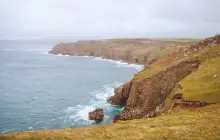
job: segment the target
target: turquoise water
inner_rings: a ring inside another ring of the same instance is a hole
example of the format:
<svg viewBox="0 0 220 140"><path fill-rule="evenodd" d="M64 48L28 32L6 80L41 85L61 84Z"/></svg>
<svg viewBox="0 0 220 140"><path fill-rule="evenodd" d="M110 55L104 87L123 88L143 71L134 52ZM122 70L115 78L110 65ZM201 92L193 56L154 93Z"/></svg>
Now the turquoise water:
<svg viewBox="0 0 220 140"><path fill-rule="evenodd" d="M6 133L20 131L44 129L67 128L93 125L97 125L88 119L88 111L90 111L97 107L103 108L105 113L105 120L101 123L112 123L112 118L122 110L122 107L117 107L106 103L106 98L113 94L114 88L119 86L132 78L135 73L137 73L140 67L135 65L129 65L125 63L121 63L116 61L104 60L92 57L79 57L52 55L46 53L56 44L52 42L32 41L0 41L0 133Z"/></svg>

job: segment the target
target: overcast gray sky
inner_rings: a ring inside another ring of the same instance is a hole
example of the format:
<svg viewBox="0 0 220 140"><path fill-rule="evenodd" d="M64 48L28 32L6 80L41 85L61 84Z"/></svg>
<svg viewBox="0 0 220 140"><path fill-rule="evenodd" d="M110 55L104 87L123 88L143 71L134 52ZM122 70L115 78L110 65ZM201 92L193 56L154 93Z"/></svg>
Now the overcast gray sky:
<svg viewBox="0 0 220 140"><path fill-rule="evenodd" d="M220 33L220 0L0 0L0 39L18 39L41 38L62 38L69 37L78 39L91 38L106 38L129 37L191 37L205 37L219 33Z"/></svg>

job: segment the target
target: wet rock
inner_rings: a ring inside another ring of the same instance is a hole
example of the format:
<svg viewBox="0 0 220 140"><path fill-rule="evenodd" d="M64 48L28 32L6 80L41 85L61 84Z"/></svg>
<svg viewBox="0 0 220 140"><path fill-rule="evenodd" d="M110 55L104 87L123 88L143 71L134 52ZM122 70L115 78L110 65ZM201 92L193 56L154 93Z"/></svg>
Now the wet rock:
<svg viewBox="0 0 220 140"><path fill-rule="evenodd" d="M93 120L97 122L99 122L103 121L104 117L104 113L103 109L99 108L98 108L93 111L89 112L89 120Z"/></svg>
<svg viewBox="0 0 220 140"><path fill-rule="evenodd" d="M173 99L182 99L183 98L183 94L179 93L175 94L172 98Z"/></svg>

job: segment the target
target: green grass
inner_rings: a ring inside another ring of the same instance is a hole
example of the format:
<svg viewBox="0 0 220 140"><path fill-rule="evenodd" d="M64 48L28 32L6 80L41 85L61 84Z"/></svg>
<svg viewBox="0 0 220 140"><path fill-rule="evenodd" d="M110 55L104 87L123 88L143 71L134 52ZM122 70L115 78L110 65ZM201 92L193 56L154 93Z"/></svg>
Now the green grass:
<svg viewBox="0 0 220 140"><path fill-rule="evenodd" d="M196 140L205 139L220 139L220 104L215 104L217 105L213 105L196 109L186 110L174 110L172 114L159 116L159 117L148 119L143 119L127 121L122 121L118 123L99 126L96 126L81 128L70 129L52 130L35 131L14 133L6 135L0 135L0 140L48 140L57 140L55 139L64 140L68 140L72 139L81 140L79 139L88 140L109 140L107 139L116 140L143 140L174 139L180 139L178 140L187 139L192 139Z"/></svg>
<svg viewBox="0 0 220 140"><path fill-rule="evenodd" d="M184 99L189 100L196 100L208 102L220 102L220 55L219 57L207 59L200 67L197 71L193 73L189 76L180 82L183 88L183 89L178 92L184 93L183 94ZM217 75L217 77L212 77L215 75Z"/></svg>

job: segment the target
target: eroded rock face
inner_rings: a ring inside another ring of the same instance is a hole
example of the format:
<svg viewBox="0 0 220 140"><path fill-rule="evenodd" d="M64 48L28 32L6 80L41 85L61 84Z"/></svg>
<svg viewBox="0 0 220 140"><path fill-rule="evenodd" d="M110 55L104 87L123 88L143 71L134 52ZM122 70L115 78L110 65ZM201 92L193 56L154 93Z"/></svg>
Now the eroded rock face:
<svg viewBox="0 0 220 140"><path fill-rule="evenodd" d="M113 122L116 122L118 120L129 120L134 119L147 118L155 116L155 111L157 106L164 102L167 97L171 92L174 87L178 84L178 82L184 78L199 67L200 62L196 60L194 61L185 61L158 74L151 77L152 78L147 78L142 81L136 83L132 83L132 86L130 90L130 95L128 92L127 95L129 95L125 109L118 115L113 119ZM121 95L124 93L117 93L114 98L120 97L122 97L117 94Z"/></svg>
<svg viewBox="0 0 220 140"><path fill-rule="evenodd" d="M132 82L130 82L132 81L128 82L118 88L115 88L114 93L115 91L115 95L110 97L110 98L107 99L107 103L108 102L113 105L126 105L127 103L128 98L131 91L130 91L132 86Z"/></svg>
<svg viewBox="0 0 220 140"><path fill-rule="evenodd" d="M89 120L93 120L97 122L99 122L103 121L104 117L104 113L103 109L99 108L98 108L93 111L89 112Z"/></svg>

